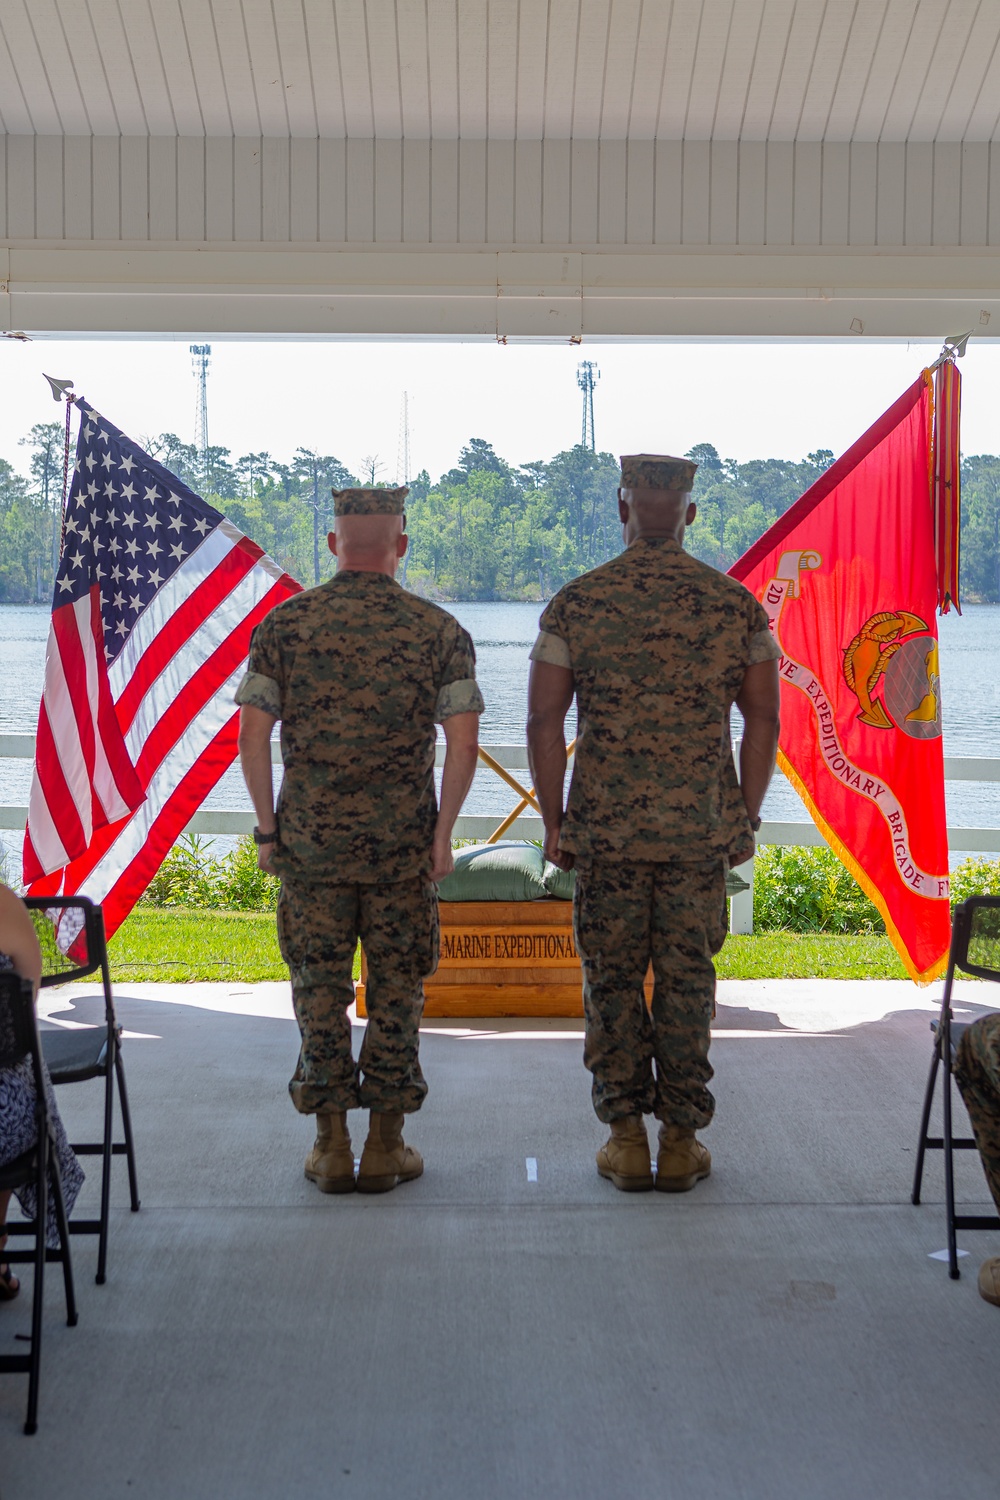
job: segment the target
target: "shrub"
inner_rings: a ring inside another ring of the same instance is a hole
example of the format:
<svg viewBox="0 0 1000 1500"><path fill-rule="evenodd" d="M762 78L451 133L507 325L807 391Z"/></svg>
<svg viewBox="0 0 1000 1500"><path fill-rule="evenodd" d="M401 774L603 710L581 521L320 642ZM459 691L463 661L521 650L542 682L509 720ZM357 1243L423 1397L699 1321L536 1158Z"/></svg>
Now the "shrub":
<svg viewBox="0 0 1000 1500"><path fill-rule="evenodd" d="M951 874L951 900L953 906L973 895L1000 895L1000 860L984 858L967 858Z"/></svg>
<svg viewBox="0 0 1000 1500"><path fill-rule="evenodd" d="M764 846L759 849L755 866L754 895L754 926L756 931L826 932L845 934L878 934L886 932L881 915L830 848ZM986 858L968 858L951 873L951 900L953 906L973 895L1000 895L1000 861Z"/></svg>
<svg viewBox="0 0 1000 1500"><path fill-rule="evenodd" d="M219 862L213 859L205 842L196 835L185 834L166 856L142 897L143 904L154 906L180 906L196 908L210 908L217 905L216 890Z"/></svg>
<svg viewBox="0 0 1000 1500"><path fill-rule="evenodd" d="M757 853L754 886L754 925L756 932L787 931L799 933L884 934L882 916L829 848L762 846ZM186 834L167 856L143 897L141 905L253 912L275 911L280 886L277 879L259 869L254 841L245 837L222 861L211 856L209 842ZM1000 859L969 858L952 871L951 892L953 905L974 894L1000 895ZM456 849L471 841L456 841Z"/></svg>
<svg viewBox="0 0 1000 1500"><path fill-rule="evenodd" d="M242 838L236 848L221 861L213 857L208 844L196 835L184 835L167 856L142 897L142 904L151 906L240 911L267 911L275 909L279 887L277 878L259 870L256 848L251 838Z"/></svg>
<svg viewBox="0 0 1000 1500"><path fill-rule="evenodd" d="M828 848L764 846L757 851L754 882L754 927L756 931L822 932L844 934L880 934L885 932L884 923L878 911L834 853Z"/></svg>
<svg viewBox="0 0 1000 1500"><path fill-rule="evenodd" d="M252 839L246 836L222 863L218 885L225 898L225 909L236 911L275 911L280 885L278 878L261 870L257 861L257 848Z"/></svg>
<svg viewBox="0 0 1000 1500"><path fill-rule="evenodd" d="M6 847L0 844L0 881L21 895L23 890L20 880L15 873L13 862Z"/></svg>

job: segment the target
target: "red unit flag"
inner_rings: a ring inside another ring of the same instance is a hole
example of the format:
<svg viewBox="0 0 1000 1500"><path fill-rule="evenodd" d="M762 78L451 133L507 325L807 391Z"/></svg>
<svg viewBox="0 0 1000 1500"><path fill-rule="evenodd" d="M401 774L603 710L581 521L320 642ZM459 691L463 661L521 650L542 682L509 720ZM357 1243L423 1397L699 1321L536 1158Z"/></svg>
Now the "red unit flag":
<svg viewBox="0 0 1000 1500"><path fill-rule="evenodd" d="M81 424L56 579L24 853L24 876L30 895L83 894L102 904L108 936L122 923L193 814L235 758L239 714L232 698L245 666L252 630L270 609L301 587L258 546L80 398Z"/></svg>
<svg viewBox="0 0 1000 1500"><path fill-rule="evenodd" d="M926 372L761 538L730 570L762 601L781 652L781 726L779 762L826 839L883 915L889 934L910 976L919 983L931 982L945 967L951 933L937 628L937 569L931 489L931 389Z"/></svg>

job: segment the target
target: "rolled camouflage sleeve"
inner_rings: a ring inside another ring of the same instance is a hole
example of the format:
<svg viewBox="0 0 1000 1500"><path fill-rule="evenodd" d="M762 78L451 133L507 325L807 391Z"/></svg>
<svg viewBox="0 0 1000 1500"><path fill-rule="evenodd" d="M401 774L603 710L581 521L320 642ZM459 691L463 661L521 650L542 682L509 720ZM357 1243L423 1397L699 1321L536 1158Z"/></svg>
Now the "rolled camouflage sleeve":
<svg viewBox="0 0 1000 1500"><path fill-rule="evenodd" d="M471 637L464 629L458 626L458 633L444 666L435 711L435 721L441 722L460 713L473 712L480 714L484 712L485 705L475 677L475 650Z"/></svg>
<svg viewBox="0 0 1000 1500"><path fill-rule="evenodd" d="M764 629L756 632L750 637L748 656L748 664L753 665L766 661L780 659L780 649L769 629Z"/></svg>
<svg viewBox="0 0 1000 1500"><path fill-rule="evenodd" d="M244 674L234 696L234 701L241 706L253 706L277 718L281 718L281 697L279 685L275 680L263 674L248 671Z"/></svg>
<svg viewBox="0 0 1000 1500"><path fill-rule="evenodd" d="M567 643L559 636L542 630L537 637L529 656L532 661L544 662L569 669L573 667Z"/></svg>
<svg viewBox="0 0 1000 1500"><path fill-rule="evenodd" d="M557 595L546 607L539 620L539 634L531 650L530 657L532 661L544 662L572 670L572 659L563 618L561 596Z"/></svg>
<svg viewBox="0 0 1000 1500"><path fill-rule="evenodd" d="M755 665L766 661L779 659L781 655L780 649L769 627L768 617L762 605L755 599L751 599L747 665Z"/></svg>
<svg viewBox="0 0 1000 1500"><path fill-rule="evenodd" d="M267 616L255 630L252 636L247 670L236 691L235 702L241 706L253 706L277 718L282 717L282 669L271 616Z"/></svg>

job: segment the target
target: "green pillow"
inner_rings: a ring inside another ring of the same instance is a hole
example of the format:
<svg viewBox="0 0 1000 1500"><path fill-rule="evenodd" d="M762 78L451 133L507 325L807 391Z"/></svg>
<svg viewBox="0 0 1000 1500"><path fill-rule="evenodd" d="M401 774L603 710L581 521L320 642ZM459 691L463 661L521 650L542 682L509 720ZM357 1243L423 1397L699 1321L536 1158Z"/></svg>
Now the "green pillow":
<svg viewBox="0 0 1000 1500"><path fill-rule="evenodd" d="M546 860L543 879L546 891L550 898L572 900L575 890L576 874L575 870L566 871ZM749 883L733 871L728 871L726 878L726 895L729 897L750 889Z"/></svg>
<svg viewBox="0 0 1000 1500"><path fill-rule="evenodd" d="M575 891L576 877L575 869L567 871L546 860L544 871L544 883L546 892L550 898L572 900Z"/></svg>
<svg viewBox="0 0 1000 1500"><path fill-rule="evenodd" d="M519 901L543 898L548 894L543 880L544 860L540 849L534 844L510 841L464 848L454 854L454 871L439 883L439 897L445 901Z"/></svg>

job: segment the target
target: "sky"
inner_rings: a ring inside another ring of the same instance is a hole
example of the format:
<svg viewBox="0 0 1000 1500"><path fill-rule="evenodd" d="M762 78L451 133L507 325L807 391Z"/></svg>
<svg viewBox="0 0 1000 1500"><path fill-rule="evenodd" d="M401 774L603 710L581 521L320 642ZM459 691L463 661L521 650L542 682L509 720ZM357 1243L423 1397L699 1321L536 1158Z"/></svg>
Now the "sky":
<svg viewBox="0 0 1000 1500"><path fill-rule="evenodd" d="M453 466L470 437L484 438L512 465L550 457L580 441L582 400L576 377L581 359L596 361L595 424L597 448L617 454L642 451L682 454L699 442L713 443L723 457L800 459L821 447L842 453L938 354L938 344L816 343L594 343L587 346L440 342L214 342L208 381L209 441L239 454L263 451L288 462L299 445L337 458L357 475L375 455L379 480L401 480L401 417L404 391L409 399L411 477L425 467L434 479ZM18 441L34 424L62 419L41 374L74 380L75 390L136 441L171 430L187 443L194 439L196 388L188 342L38 339L28 343L0 339L0 455L24 471L28 454ZM973 341L961 365L964 381L962 448L965 453L1000 452L1000 344Z"/></svg>

